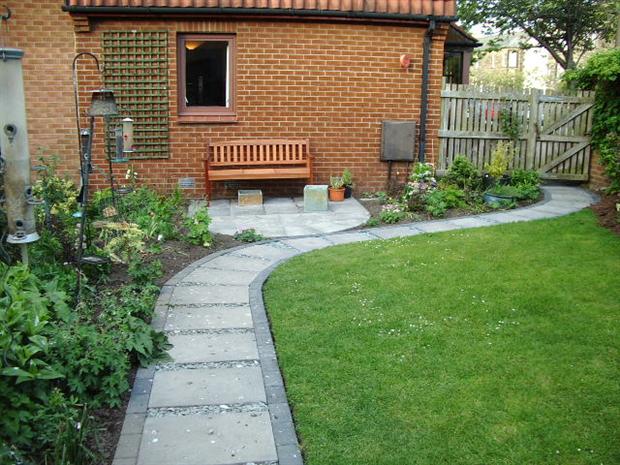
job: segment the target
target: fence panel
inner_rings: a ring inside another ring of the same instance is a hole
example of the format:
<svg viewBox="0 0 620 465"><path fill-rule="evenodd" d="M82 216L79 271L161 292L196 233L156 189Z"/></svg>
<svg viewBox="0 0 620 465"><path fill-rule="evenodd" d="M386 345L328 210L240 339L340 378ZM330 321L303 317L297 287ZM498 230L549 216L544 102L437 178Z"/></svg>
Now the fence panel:
<svg viewBox="0 0 620 465"><path fill-rule="evenodd" d="M446 171L457 155L467 156L481 171L489 161L498 142L511 140L502 121L511 121L513 126L518 127L518 133L514 139L515 155L511 163L511 168L525 168L538 170L544 179L587 180L589 175L590 139L594 94L590 92L578 92L568 95L556 95L535 89L524 91L489 89L468 85L446 84L442 92L442 111L440 133L440 148L438 168L439 172Z"/></svg>

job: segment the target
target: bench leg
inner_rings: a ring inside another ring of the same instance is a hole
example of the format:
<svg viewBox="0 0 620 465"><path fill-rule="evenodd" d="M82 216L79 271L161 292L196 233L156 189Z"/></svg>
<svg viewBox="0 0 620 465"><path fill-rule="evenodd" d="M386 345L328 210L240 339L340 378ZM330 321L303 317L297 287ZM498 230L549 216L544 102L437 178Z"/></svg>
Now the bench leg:
<svg viewBox="0 0 620 465"><path fill-rule="evenodd" d="M212 182L209 178L209 171L208 160L205 160L205 187L207 199L207 205L210 205L212 196Z"/></svg>

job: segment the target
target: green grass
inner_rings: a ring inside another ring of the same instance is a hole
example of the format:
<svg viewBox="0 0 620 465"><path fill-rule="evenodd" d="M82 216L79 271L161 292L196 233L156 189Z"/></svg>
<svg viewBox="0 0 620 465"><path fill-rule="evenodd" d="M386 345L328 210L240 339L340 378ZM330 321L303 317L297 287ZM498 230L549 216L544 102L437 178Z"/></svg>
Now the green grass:
<svg viewBox="0 0 620 465"><path fill-rule="evenodd" d="M289 397L307 465L504 464L620 464L620 379L619 375L620 239L597 226L590 211L559 219L340 246L300 256L278 268L266 283L265 297Z"/></svg>

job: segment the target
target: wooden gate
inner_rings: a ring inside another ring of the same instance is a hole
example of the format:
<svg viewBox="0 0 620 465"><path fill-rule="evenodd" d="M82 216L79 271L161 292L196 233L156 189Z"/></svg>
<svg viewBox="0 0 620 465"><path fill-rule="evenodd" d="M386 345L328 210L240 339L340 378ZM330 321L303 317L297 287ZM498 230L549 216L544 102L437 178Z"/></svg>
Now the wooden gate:
<svg viewBox="0 0 620 465"><path fill-rule="evenodd" d="M590 140L594 96L594 92L579 92L572 95L555 95L534 89L527 91L501 91L465 85L446 84L442 93L442 114L439 134L440 147L438 171L445 171L457 155L466 155L481 171L489 161L498 141L511 139L502 131L500 114L508 114L520 127L511 168L537 169L543 179L574 180L589 180Z"/></svg>

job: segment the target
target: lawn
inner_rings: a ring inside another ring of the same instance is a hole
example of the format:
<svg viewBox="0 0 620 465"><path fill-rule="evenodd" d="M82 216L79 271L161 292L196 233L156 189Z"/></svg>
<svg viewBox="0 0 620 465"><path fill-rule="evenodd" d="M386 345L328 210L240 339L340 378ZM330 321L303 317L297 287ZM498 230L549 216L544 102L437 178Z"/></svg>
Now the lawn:
<svg viewBox="0 0 620 465"><path fill-rule="evenodd" d="M620 378L619 373L620 239L597 225L592 213L588 211L557 219L340 246L302 255L278 268L265 285L265 299L295 421L307 465L506 464L620 464Z"/></svg>

